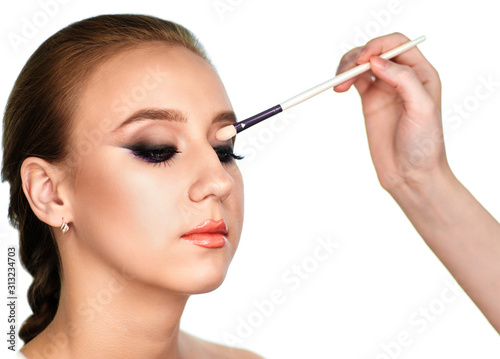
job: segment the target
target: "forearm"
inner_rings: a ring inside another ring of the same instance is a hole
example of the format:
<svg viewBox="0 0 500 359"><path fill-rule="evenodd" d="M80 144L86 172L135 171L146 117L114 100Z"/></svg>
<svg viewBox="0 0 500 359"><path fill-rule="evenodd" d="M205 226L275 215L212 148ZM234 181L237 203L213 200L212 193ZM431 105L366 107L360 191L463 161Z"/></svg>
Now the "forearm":
<svg viewBox="0 0 500 359"><path fill-rule="evenodd" d="M432 177L432 183L427 185L408 184L399 186L390 193L401 207L416 229L430 248L437 256L483 313L496 330L500 333L500 225L487 211L455 177L449 170Z"/></svg>

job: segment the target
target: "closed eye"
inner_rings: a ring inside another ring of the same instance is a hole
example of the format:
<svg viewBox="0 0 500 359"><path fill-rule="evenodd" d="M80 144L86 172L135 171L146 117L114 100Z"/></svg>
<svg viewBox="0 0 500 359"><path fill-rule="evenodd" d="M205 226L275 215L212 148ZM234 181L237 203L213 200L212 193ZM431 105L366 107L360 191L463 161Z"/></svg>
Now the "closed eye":
<svg viewBox="0 0 500 359"><path fill-rule="evenodd" d="M172 146L157 146L153 147L141 146L134 146L130 148L130 149L134 155L138 157L142 160L149 163L155 164L161 164L165 165L170 164L176 154L180 153L176 147Z"/></svg>
<svg viewBox="0 0 500 359"><path fill-rule="evenodd" d="M240 160L244 158L245 157L235 154L232 147L230 146L215 146L214 149L218 156L221 163L225 164L229 164L233 162L235 161L233 160Z"/></svg>
<svg viewBox="0 0 500 359"><path fill-rule="evenodd" d="M175 146L167 145L156 146L138 145L128 147L133 155L144 161L155 165L159 164L170 165L176 155L181 153ZM213 148L222 164L230 164L236 160L240 160L245 157L235 154L231 146L217 146Z"/></svg>

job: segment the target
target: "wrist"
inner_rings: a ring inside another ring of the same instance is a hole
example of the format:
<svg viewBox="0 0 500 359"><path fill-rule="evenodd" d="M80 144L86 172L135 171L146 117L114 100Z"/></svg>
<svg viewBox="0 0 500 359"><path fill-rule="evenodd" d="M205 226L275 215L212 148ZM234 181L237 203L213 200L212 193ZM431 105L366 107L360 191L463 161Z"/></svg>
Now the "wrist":
<svg viewBox="0 0 500 359"><path fill-rule="evenodd" d="M400 181L387 190L407 215L415 211L419 211L420 215L427 216L429 221L439 221L442 217L440 212L443 211L442 215L445 216L448 210L446 208L454 205L461 198L460 194L464 188L455 176L446 162L446 164L426 173L415 174Z"/></svg>

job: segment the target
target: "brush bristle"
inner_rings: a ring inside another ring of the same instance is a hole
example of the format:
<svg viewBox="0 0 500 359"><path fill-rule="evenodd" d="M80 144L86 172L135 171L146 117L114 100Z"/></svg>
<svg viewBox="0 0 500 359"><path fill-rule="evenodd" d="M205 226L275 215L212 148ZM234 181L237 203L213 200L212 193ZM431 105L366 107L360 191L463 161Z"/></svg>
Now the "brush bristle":
<svg viewBox="0 0 500 359"><path fill-rule="evenodd" d="M226 141L233 137L237 134L236 128L232 125L228 125L220 129L216 132L215 137L217 140L221 142Z"/></svg>

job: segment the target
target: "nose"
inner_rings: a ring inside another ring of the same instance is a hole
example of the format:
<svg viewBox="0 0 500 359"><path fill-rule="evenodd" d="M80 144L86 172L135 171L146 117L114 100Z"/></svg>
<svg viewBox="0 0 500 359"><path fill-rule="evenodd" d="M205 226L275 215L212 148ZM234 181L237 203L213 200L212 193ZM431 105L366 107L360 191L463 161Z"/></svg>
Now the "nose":
<svg viewBox="0 0 500 359"><path fill-rule="evenodd" d="M231 193L234 185L234 181L224 167L215 151L210 147L204 156L200 157L197 163L196 176L194 181L189 188L189 196L192 201L197 202L201 202L210 198L215 200L224 201Z"/></svg>

